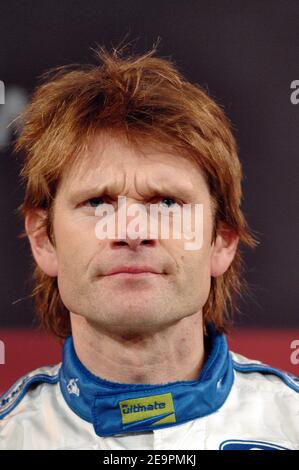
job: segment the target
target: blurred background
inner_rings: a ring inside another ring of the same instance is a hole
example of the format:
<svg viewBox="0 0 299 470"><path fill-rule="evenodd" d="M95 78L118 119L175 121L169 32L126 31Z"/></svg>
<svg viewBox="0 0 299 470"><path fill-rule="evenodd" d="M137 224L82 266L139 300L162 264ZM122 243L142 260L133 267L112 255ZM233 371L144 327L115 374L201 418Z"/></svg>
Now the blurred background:
<svg viewBox="0 0 299 470"><path fill-rule="evenodd" d="M253 294L239 303L240 310L229 338L231 348L252 358L257 358L299 375L299 354L294 354L294 346L299 339L298 294L298 203L299 95L294 88L299 77L299 0L190 0L184 1L91 0L87 2L72 0L53 1L11 0L0 5L0 95L5 92L5 101L0 97L0 230L1 243L0 290L1 299L0 318L0 353L0 392L20 376L33 368L60 360L60 345L39 330L30 298L32 261L27 241L18 237L23 228L23 223L16 211L24 196L18 175L23 156L12 154L12 140L18 130L13 120L27 103L40 75L51 67L75 62L86 63L94 62L92 49L98 44L110 49L123 41L133 43L135 53L144 53L159 39L158 56L171 58L186 78L203 86L224 109L233 125L244 173L243 188L244 192L243 209L250 225L261 242L254 252L243 250L247 268L246 276Z"/></svg>

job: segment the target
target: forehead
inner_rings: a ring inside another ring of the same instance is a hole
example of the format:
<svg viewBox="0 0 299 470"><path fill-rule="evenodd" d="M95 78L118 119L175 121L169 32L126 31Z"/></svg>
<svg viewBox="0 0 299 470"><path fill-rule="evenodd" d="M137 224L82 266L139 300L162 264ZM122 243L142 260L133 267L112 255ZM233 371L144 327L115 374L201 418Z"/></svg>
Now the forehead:
<svg viewBox="0 0 299 470"><path fill-rule="evenodd" d="M62 186L66 189L71 187L82 188L106 185L114 185L115 191L119 192L132 185L140 189L149 185L164 187L170 186L192 191L199 187L206 186L204 176L198 163L171 144L159 144L147 138L129 141L123 133L111 133L100 131L90 142L87 148L72 165L65 169L62 178Z"/></svg>

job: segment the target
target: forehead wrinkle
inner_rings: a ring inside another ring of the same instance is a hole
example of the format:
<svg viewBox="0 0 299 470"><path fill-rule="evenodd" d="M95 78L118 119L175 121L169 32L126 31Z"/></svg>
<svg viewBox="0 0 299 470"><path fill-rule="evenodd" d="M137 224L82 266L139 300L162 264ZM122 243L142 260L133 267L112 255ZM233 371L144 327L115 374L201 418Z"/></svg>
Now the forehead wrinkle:
<svg viewBox="0 0 299 470"><path fill-rule="evenodd" d="M111 153L111 149L105 145L101 152L91 152L88 159L83 162L81 168L77 168L75 174L80 183L80 189L87 190L92 190L110 193L112 196L133 194L148 198L153 195L164 193L172 196L176 195L186 199L192 198L194 191L194 181L191 164L193 166L189 159L189 164L185 169L182 164L186 165L185 158L175 160L178 164L173 167L170 161L163 161L164 154L169 153L164 151L161 155L147 149L140 153L131 149L130 157L134 160L135 165L127 168L124 161L118 153L116 172L113 165L114 160L107 152Z"/></svg>
<svg viewBox="0 0 299 470"><path fill-rule="evenodd" d="M187 197L191 197L194 190L194 186L192 182L185 179L182 181L178 181L177 175L174 179L169 178L171 171L168 167L167 171L161 172L161 169L154 174L141 173L139 179L136 171L134 175L134 185L136 189L137 193L144 197L148 197L155 193L159 194L162 193L178 194Z"/></svg>
<svg viewBox="0 0 299 470"><path fill-rule="evenodd" d="M125 173L115 174L110 170L108 175L99 174L99 178L97 178L94 182L92 186L96 188L102 192L106 192L113 196L117 197L118 194L122 194L125 190L126 182L126 177Z"/></svg>
<svg viewBox="0 0 299 470"><path fill-rule="evenodd" d="M66 189L68 193L69 191L71 197L81 196L85 195L94 196L98 193L104 193L106 192L115 197L124 191L126 178L124 174L117 174L113 173L112 168L107 168L104 170L98 169L98 172L89 172L88 176L84 178L84 176L77 174L75 179L79 184L74 184L74 180L69 180Z"/></svg>

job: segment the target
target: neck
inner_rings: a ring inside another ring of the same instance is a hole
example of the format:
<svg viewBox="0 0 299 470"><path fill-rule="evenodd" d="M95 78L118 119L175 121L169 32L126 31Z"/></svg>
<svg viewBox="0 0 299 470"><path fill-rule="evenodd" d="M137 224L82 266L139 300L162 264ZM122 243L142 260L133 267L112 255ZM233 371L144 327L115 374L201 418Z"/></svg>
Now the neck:
<svg viewBox="0 0 299 470"><path fill-rule="evenodd" d="M75 350L78 357L84 366L93 374L109 381L130 384L160 384L185 380L197 380L205 360L203 336L202 313L198 312L156 331L126 332L122 329L110 331L105 330L97 325L93 324L84 317L71 313L72 331Z"/></svg>

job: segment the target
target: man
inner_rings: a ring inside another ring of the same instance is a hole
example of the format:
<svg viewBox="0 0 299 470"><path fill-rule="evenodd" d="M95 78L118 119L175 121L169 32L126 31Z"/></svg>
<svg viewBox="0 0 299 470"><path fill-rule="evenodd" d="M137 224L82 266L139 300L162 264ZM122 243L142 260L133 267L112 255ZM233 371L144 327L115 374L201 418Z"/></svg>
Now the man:
<svg viewBox="0 0 299 470"><path fill-rule="evenodd" d="M34 295L44 326L58 337L65 339L62 364L40 368L24 377L2 397L0 408L0 448L7 449L299 449L298 380L288 374L228 351L225 334L236 294L242 293L240 243L252 247L257 243L250 233L241 210L241 168L229 123L221 109L198 86L188 83L169 60L154 57L155 48L142 56L123 57L117 50L110 54L102 48L97 52L100 65L57 69L37 89L24 117L24 127L15 147L26 155L22 175L27 188L21 209L36 266ZM192 223L188 230L180 224L175 236L161 236L167 224L158 211L158 219L150 211L152 206L165 214L169 229L176 225L176 216L189 214ZM136 207L144 216L134 225ZM153 222L158 222L158 237L151 228ZM192 245L190 233L196 238L199 243ZM120 216L124 202L127 210Z"/></svg>

